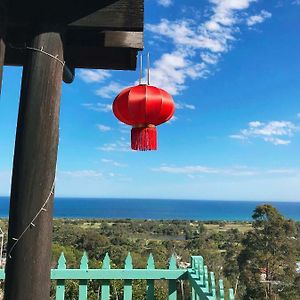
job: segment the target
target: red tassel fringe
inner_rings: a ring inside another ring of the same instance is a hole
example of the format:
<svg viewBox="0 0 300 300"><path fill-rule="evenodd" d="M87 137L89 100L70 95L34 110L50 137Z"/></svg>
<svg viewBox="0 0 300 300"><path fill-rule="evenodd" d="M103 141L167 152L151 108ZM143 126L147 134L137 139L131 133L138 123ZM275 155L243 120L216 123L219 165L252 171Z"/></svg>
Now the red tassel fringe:
<svg viewBox="0 0 300 300"><path fill-rule="evenodd" d="M131 133L131 147L133 150L144 151L153 150L157 150L157 136L156 127L146 127L142 128L132 128Z"/></svg>

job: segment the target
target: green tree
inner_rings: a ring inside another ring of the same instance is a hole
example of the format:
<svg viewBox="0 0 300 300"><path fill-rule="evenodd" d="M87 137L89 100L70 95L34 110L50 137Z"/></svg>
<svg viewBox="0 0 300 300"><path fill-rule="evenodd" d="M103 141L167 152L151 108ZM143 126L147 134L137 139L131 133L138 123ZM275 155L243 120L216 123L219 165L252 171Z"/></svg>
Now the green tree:
<svg viewBox="0 0 300 300"><path fill-rule="evenodd" d="M241 273L241 280L246 287L244 299L274 299L279 296L282 299L296 299L296 294L292 296L293 290L290 288L294 285L296 273L296 253L295 240L296 230L294 222L290 220L286 220L275 208L270 205L257 206L252 216L254 220L253 225L253 230L248 232L242 243L244 247L239 256L239 266Z"/></svg>

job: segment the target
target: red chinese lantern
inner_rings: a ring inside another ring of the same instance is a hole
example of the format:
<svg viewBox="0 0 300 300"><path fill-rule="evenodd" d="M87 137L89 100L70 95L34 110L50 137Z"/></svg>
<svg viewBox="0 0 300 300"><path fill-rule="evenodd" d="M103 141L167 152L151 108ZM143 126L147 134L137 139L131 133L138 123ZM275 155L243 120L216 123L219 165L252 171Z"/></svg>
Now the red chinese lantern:
<svg viewBox="0 0 300 300"><path fill-rule="evenodd" d="M157 139L156 126L166 122L171 119L174 113L175 107L173 100L170 94L163 90L154 86L143 84L142 84L124 89L115 99L113 103L113 111L116 117L122 122L132 126L131 135L131 148L134 150L144 151L157 149Z"/></svg>

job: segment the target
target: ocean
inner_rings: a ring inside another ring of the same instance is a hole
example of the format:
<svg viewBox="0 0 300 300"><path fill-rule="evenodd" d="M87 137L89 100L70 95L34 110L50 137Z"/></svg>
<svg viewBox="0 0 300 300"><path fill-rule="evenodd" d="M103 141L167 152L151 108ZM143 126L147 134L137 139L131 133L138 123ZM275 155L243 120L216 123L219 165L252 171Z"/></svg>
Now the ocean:
<svg viewBox="0 0 300 300"><path fill-rule="evenodd" d="M276 207L285 217L300 221L300 202L270 202L248 201L227 201L205 200L176 200L154 199L108 199L102 198L98 199L92 198L59 198L55 198L54 213L54 218L73 218L94 219L98 218L105 219L126 219L124 218L137 219L170 220L207 220L242 221L249 221L253 211L257 205L268 203ZM0 197L0 217L8 217L9 205L9 197Z"/></svg>

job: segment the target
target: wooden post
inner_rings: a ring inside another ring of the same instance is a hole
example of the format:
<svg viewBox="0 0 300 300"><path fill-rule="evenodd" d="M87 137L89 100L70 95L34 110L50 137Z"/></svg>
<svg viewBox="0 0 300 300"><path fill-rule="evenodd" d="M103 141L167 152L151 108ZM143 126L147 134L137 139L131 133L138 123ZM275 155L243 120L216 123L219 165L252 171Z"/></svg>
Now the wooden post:
<svg viewBox="0 0 300 300"><path fill-rule="evenodd" d="M3 66L4 66L5 50L6 46L4 41L6 30L6 0L5 2L4 0L0 2L0 96L1 94L2 82Z"/></svg>
<svg viewBox="0 0 300 300"><path fill-rule="evenodd" d="M16 141L15 148L12 183L9 222L8 245L7 253L12 255L7 257L5 291L5 300L35 300L50 299L50 271L52 228L53 192L50 196L54 183L57 156L60 100L63 69L63 65L56 59L44 53L28 49L28 57L23 72L22 84ZM46 29L34 36L29 46L36 49L40 49L63 60L63 47L60 33L52 29ZM42 207L49 196L49 201L45 207L47 211L42 211L33 223L19 240L21 234ZM15 247L15 239L19 239Z"/></svg>

